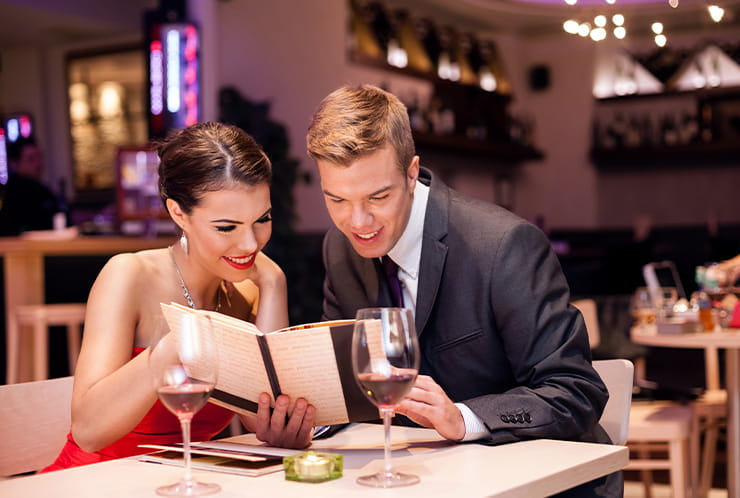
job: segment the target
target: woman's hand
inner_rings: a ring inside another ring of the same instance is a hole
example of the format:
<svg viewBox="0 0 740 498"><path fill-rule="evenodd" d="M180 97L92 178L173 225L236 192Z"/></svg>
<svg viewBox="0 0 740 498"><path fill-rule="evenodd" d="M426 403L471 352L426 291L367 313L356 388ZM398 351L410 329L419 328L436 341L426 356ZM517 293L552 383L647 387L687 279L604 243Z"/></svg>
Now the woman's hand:
<svg viewBox="0 0 740 498"><path fill-rule="evenodd" d="M262 290L272 289L278 287L286 285L286 278L281 268L263 252L259 251L256 255L254 264L251 272L249 278Z"/></svg>
<svg viewBox="0 0 740 498"><path fill-rule="evenodd" d="M291 413L288 413L290 398L285 395L278 396L271 414L270 397L267 393L262 393L259 399L255 433L258 439L267 443L272 446L301 449L307 447L311 441L315 411L315 407L302 398L297 399Z"/></svg>

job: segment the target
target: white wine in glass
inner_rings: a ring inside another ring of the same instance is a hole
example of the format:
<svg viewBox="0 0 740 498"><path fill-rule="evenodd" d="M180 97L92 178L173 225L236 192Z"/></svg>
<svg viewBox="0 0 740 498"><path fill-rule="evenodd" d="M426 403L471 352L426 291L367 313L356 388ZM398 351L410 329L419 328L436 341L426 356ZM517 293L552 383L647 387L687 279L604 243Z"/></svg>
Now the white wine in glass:
<svg viewBox="0 0 740 498"><path fill-rule="evenodd" d="M413 315L410 310L401 308L368 308L357 311L353 335L352 350L352 362L354 375L364 393L378 408L384 424L385 441L384 446L384 470L375 474L362 476L357 479L358 484L375 487L387 488L412 485L419 482L419 476L396 472L392 465L391 458L390 427L395 408L404 398L412 388L417 377L420 359L419 346L415 328Z"/></svg>
<svg viewBox="0 0 740 498"><path fill-rule="evenodd" d="M149 363L158 397L167 409L178 417L182 430L185 471L181 480L173 484L160 487L156 489L157 494L165 496L201 496L220 492L220 485L213 483L204 483L194 480L191 470L190 431L192 418L207 402L216 384L218 367L218 348L211 331L211 323L208 315L186 314L175 329L160 339L150 352Z"/></svg>

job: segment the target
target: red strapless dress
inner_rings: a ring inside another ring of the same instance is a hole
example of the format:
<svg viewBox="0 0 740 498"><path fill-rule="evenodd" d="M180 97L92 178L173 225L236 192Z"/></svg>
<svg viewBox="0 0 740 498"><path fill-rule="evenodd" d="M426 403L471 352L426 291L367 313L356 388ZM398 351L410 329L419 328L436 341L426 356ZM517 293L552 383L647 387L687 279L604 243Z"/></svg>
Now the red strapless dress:
<svg viewBox="0 0 740 498"><path fill-rule="evenodd" d="M154 405L132 432L110 445L94 453L89 453L81 449L75 442L70 431L65 445L54 463L45 468L41 472L51 471L146 453L153 450L137 447L141 444L170 444L182 442L182 435L179 421L158 399ZM198 441L209 440L222 431L230 422L235 413L211 403L207 403L194 417L191 423L191 441ZM135 348L133 356L138 354L145 348Z"/></svg>

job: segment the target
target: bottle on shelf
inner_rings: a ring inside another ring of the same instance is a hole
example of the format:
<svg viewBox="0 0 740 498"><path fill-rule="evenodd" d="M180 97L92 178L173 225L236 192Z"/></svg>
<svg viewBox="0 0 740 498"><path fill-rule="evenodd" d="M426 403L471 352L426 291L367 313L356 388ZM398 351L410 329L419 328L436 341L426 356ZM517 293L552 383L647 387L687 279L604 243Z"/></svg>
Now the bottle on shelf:
<svg viewBox="0 0 740 498"><path fill-rule="evenodd" d="M678 131L674 120L672 114L666 114L663 119L661 127L661 135L662 143L667 146L673 146L677 144L679 140Z"/></svg>
<svg viewBox="0 0 740 498"><path fill-rule="evenodd" d="M682 119L679 133L680 141L683 144L693 143L697 139L699 128L696 116L689 112L684 112Z"/></svg>
<svg viewBox="0 0 740 498"><path fill-rule="evenodd" d="M701 107L701 111L700 128L700 137L702 142L707 143L714 141L713 124L713 111L711 105L705 102Z"/></svg>

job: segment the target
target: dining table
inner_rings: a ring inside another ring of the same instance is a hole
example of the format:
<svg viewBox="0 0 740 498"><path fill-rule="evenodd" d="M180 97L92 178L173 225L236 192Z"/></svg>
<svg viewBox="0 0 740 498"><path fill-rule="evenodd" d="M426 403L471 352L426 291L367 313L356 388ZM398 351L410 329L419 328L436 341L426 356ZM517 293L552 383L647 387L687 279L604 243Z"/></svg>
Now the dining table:
<svg viewBox="0 0 740 498"><path fill-rule="evenodd" d="M0 237L0 255L3 259L5 304L5 329L7 334L18 327L13 311L18 305L43 304L45 288L45 268L44 261L47 256L74 256L107 255L169 246L176 237L99 236L79 235L76 231L59 231L30 232L12 237ZM20 381L31 380L31 368L30 361L21 361L22 369L19 377ZM25 358L30 356L30 348L22 341L21 346L21 355Z"/></svg>
<svg viewBox="0 0 740 498"><path fill-rule="evenodd" d="M725 349L725 380L727 395L727 476L728 498L740 498L740 328L726 328L709 332L695 332L670 334L657 332L657 327L653 324L642 324L631 328L631 338L633 342L644 345L658 347L703 349L711 347Z"/></svg>
<svg viewBox="0 0 740 498"><path fill-rule="evenodd" d="M445 440L434 430L414 427L393 426L391 434L393 463L397 470L418 475L421 482L411 486L387 489L370 488L355 483L358 476L379 471L384 468L384 434L382 424L354 424L327 439L314 441L310 448L321 452L341 454L343 459L342 477L319 484L286 480L283 469L256 477L200 470L194 471L195 479L216 483L221 487L220 493L212 496L230 497L245 496L316 497L373 496L415 498L462 496L466 497L533 498L549 496L624 468L628 462L628 450L625 446L544 439L530 440L495 446L472 443L457 443ZM156 487L178 481L183 473L182 467L140 461L137 456L74 468L0 481L0 496L9 498L86 497L128 498L154 497ZM252 433L226 439L247 444L260 444Z"/></svg>

